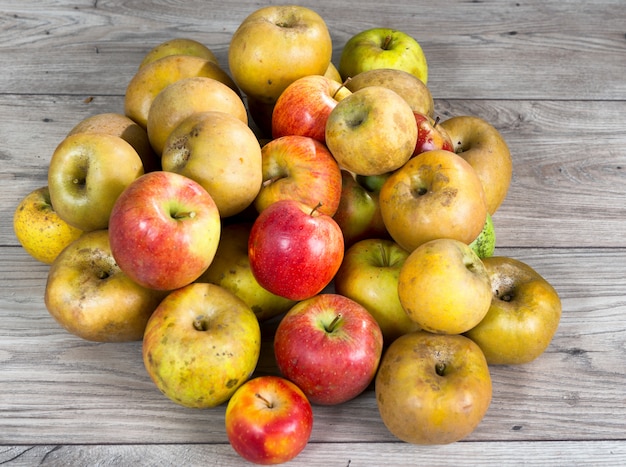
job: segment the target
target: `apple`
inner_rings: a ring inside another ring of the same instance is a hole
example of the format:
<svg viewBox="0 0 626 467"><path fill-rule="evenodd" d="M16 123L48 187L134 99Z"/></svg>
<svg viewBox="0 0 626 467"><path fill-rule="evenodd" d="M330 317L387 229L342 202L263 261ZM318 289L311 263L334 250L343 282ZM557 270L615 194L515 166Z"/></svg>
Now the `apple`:
<svg viewBox="0 0 626 467"><path fill-rule="evenodd" d="M261 341L260 325L253 312L244 302L229 291L215 284L203 283L192 283L171 292L163 299L148 321L143 338L142 355L146 371L159 390L173 402L188 408L212 408L224 403L233 395L235 391L252 376L259 358Z"/></svg>
<svg viewBox="0 0 626 467"><path fill-rule="evenodd" d="M21 199L14 211L13 220L14 233L18 241L27 253L35 259L46 264L51 264L65 247L82 235L82 231L70 225L58 216L51 203L48 186L43 186L33 190Z"/></svg>
<svg viewBox="0 0 626 467"><path fill-rule="evenodd" d="M302 300L318 294L331 282L342 261L344 253L344 245L342 231L333 218L296 200L284 199L275 202L262 211L254 222L250 233L248 250L251 269L260 285L275 294L293 300Z"/></svg>
<svg viewBox="0 0 626 467"><path fill-rule="evenodd" d="M144 174L143 163L136 151L129 143L120 137L106 134L81 133L66 136L55 149L48 166L48 185L51 203L60 218L72 226L83 231L99 230L107 228L111 210L118 197L130 183Z"/></svg>
<svg viewBox="0 0 626 467"><path fill-rule="evenodd" d="M451 138L443 128L438 124L439 120L418 112L414 112L414 114L418 129L417 143L413 155L415 156L423 152L434 150L442 150L453 151L454 149Z"/></svg>
<svg viewBox="0 0 626 467"><path fill-rule="evenodd" d="M490 279L486 269L481 260L467 244L450 238L440 238L424 243L411 252L404 262L399 273L397 290L400 302L407 315L423 329L435 333L460 334L469 330L478 324L485 316L490 307L492 294Z"/></svg>
<svg viewBox="0 0 626 467"><path fill-rule="evenodd" d="M379 198L382 217L390 235L400 246L411 251L423 243L438 238L452 238L469 244L479 235L485 224L487 209L482 185L475 171L464 159L452 152L444 150L435 150L422 153L410 159L406 164L389 176L381 188Z"/></svg>
<svg viewBox="0 0 626 467"><path fill-rule="evenodd" d="M140 68L161 58L173 55L188 55L200 57L219 65L216 55L205 45L193 39L185 37L180 37L168 40L157 45L148 51L140 62L139 67Z"/></svg>
<svg viewBox="0 0 626 467"><path fill-rule="evenodd" d="M382 86L369 86L352 93L339 101L328 117L325 132L326 145L341 167L360 175L378 175L395 170L405 164L412 155L417 141L417 125L411 108L407 102L394 91Z"/></svg>
<svg viewBox="0 0 626 467"><path fill-rule="evenodd" d="M495 226L491 214L487 213L485 224L481 232L469 245L479 257L482 259L493 256L495 251L496 239Z"/></svg>
<svg viewBox="0 0 626 467"><path fill-rule="evenodd" d="M562 310L561 300L556 290L544 277L529 265L517 259L501 256L482 259L490 279L493 296L490 307L484 319L465 334L480 346L489 364L496 365L512 365L529 363L537 358L546 350L558 328Z"/></svg>
<svg viewBox="0 0 626 467"><path fill-rule="evenodd" d="M79 133L104 133L120 137L128 142L136 150L142 161L144 168L144 172L148 172L160 169L160 160L154 152L150 144L145 128L141 126L125 115L114 112L106 112L89 116L79 122L69 131L68 135Z"/></svg>
<svg viewBox="0 0 626 467"><path fill-rule="evenodd" d="M87 232L67 246L52 263L48 272L44 296L45 306L52 317L68 332L85 340L100 342L124 342L141 340L148 320L163 298L165 293L146 288L138 284L122 271L115 261L111 252L108 231L103 229Z"/></svg>
<svg viewBox="0 0 626 467"><path fill-rule="evenodd" d="M287 312L296 302L274 294L262 287L253 275L248 254L248 242L253 222L241 222L223 225L220 239L214 259L206 271L198 278L196 282L210 282L221 286L231 291L245 302L252 309L260 323Z"/></svg>
<svg viewBox="0 0 626 467"><path fill-rule="evenodd" d="M346 248L360 240L368 238L389 238L388 234L380 212L379 199L379 191L369 188L367 184L359 182L364 177L356 177L351 172L341 169L342 179L342 187L339 205L333 217L341 229L344 237L344 244Z"/></svg>
<svg viewBox="0 0 626 467"><path fill-rule="evenodd" d="M230 217L241 212L253 202L260 190L263 176L261 148L258 139L248 125L227 112L207 111L192 114L181 121L172 131L165 142L161 159L163 170L175 172L193 179L205 188L215 202L222 218Z"/></svg>
<svg viewBox="0 0 626 467"><path fill-rule="evenodd" d="M323 76L325 76L339 83L343 84L343 80L342 80L338 70L337 68L332 61L329 64L327 69Z"/></svg>
<svg viewBox="0 0 626 467"><path fill-rule="evenodd" d="M396 92L408 102L413 111L432 117L434 114L434 100L432 94L426 84L414 75L404 70L392 68L375 68L369 70L363 71L353 76L346 78L345 86L352 92L370 86L374 85L386 87Z"/></svg>
<svg viewBox="0 0 626 467"><path fill-rule="evenodd" d="M251 379L238 388L228 402L225 413L225 427L229 443L240 456L250 462L263 465L271 465L285 463L295 458L304 450L311 436L314 418L311 404L301 389L290 381L279 376L267 375Z"/></svg>
<svg viewBox="0 0 626 467"><path fill-rule="evenodd" d="M512 159L507 143L499 131L490 123L480 117L465 115L459 115L440 122L440 126L449 134L454 145L454 152L461 156L473 167L482 183L489 213L493 215L505 199L511 183L512 175Z"/></svg>
<svg viewBox="0 0 626 467"><path fill-rule="evenodd" d="M312 403L320 405L337 405L353 399L363 392L374 379L381 357L383 345L383 336L378 324L371 314L361 305L345 296L333 293L322 293L302 301L293 306L281 320L276 330L274 338L274 352L278 368L283 375L300 387Z"/></svg>
<svg viewBox="0 0 626 467"><path fill-rule="evenodd" d="M346 87L330 78L319 75L309 75L298 79L289 85L278 98L274 106L272 116L272 137L276 138L288 135L295 135L308 136L325 144L325 127L328 116L337 103L351 93Z"/></svg>
<svg viewBox="0 0 626 467"><path fill-rule="evenodd" d="M240 91L228 73L213 61L198 56L177 54L163 57L138 69L127 85L124 98L124 114L146 129L150 108L157 95L169 85L181 79L198 76L211 78L221 82L229 87L239 96Z"/></svg>
<svg viewBox="0 0 626 467"><path fill-rule="evenodd" d="M428 77L428 67L426 58L421 46L415 38L402 31L388 28L376 27L359 32L350 38L344 46L341 52L338 69L343 80L368 70L380 68L386 68L399 69L412 74L426 84Z"/></svg>
<svg viewBox="0 0 626 467"><path fill-rule="evenodd" d="M400 336L389 347L381 360L375 382L376 401L382 421L392 434L402 441L418 445L443 445L462 440L474 431L486 415L492 399L492 383L489 368L481 349L471 340L461 335L436 335L422 330Z"/></svg>
<svg viewBox="0 0 626 467"><path fill-rule="evenodd" d="M234 80L243 93L267 104L273 104L288 85L297 79L309 75L323 75L328 68L332 55L332 40L325 21L318 13L307 7L294 5L271 5L257 9L245 18L231 37L228 52L229 69Z"/></svg>
<svg viewBox="0 0 626 467"><path fill-rule="evenodd" d="M319 212L330 216L334 215L340 202L342 186L341 172L336 160L324 144L308 136L286 135L269 141L261 148L262 160L262 185L254 201L257 211L261 212L276 201L283 199L291 199L299 201L312 208L317 208Z"/></svg>
<svg viewBox="0 0 626 467"><path fill-rule="evenodd" d="M398 289L399 275L402 267L409 253L390 239L371 238L358 241L346 250L343 261L334 279L335 292L351 299L362 305L375 318L381 329L385 345L389 344L401 335L420 329L419 325L410 319L399 300Z"/></svg>
<svg viewBox="0 0 626 467"><path fill-rule="evenodd" d="M126 188L116 201L110 216L109 231L112 254L122 270L134 280L143 286L160 290L173 290L193 282L208 268L217 250L221 229L219 212L212 198L201 185L187 177L173 172L157 171L143 175Z"/></svg>
<svg viewBox="0 0 626 467"><path fill-rule="evenodd" d="M157 154L161 156L167 139L173 130L186 118L197 112L216 111L224 112L233 116L248 126L248 117L246 108L240 96L229 87L216 79L205 77L191 77L181 79L169 85L155 97L149 110L146 130L150 143Z"/></svg>

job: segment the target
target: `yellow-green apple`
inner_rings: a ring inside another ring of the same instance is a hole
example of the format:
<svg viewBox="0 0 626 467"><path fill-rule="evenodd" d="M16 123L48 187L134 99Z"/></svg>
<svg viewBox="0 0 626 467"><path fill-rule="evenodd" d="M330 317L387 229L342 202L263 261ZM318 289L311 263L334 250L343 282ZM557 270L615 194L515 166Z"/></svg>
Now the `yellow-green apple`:
<svg viewBox="0 0 626 467"><path fill-rule="evenodd" d="M488 211L493 215L502 203L506 197L511 183L512 175L512 159L507 143L499 131L490 123L480 117L467 115L460 115L442 121L440 125L451 137L455 152L462 157L473 167L482 183L484 188Z"/></svg>
<svg viewBox="0 0 626 467"><path fill-rule="evenodd" d="M394 436L405 442L420 445L443 445L459 441L471 434L485 417L492 399L492 383L489 368L481 349L471 340L461 335L439 335L420 330L400 336L389 347L381 360L375 382L375 394L380 415L385 425Z"/></svg>
<svg viewBox="0 0 626 467"><path fill-rule="evenodd" d="M228 113L247 125L248 121L247 111L241 97L229 87L216 79L205 77L192 77L181 79L169 85L155 97L149 110L146 130L150 143L157 154L161 156L166 141L172 131L186 118L194 113L208 111L218 111Z"/></svg>
<svg viewBox="0 0 626 467"><path fill-rule="evenodd" d="M271 465L285 463L297 457L307 445L312 432L313 422L313 412L311 404L301 389L292 382L279 376L265 375L251 379L238 388L228 402L225 413L225 428L230 445L241 457L252 463L263 465Z"/></svg>
<svg viewBox="0 0 626 467"><path fill-rule="evenodd" d="M48 312L62 327L72 334L86 340L100 342L120 342L141 340L148 320L166 293L146 288L136 283L121 270L112 256L107 229L87 232L70 244L59 254L50 267L45 287L44 300Z"/></svg>
<svg viewBox="0 0 626 467"><path fill-rule="evenodd" d="M175 172L193 179L207 190L215 202L222 218L229 217L241 212L253 202L261 188L262 178L262 159L260 142L249 126L229 113L216 111L207 111L194 113L185 118L174 128L165 142L161 159L163 170Z"/></svg>
<svg viewBox="0 0 626 467"><path fill-rule="evenodd" d="M562 310L561 300L556 290L544 277L529 265L517 259L501 256L494 256L482 260L490 277L493 296L490 308L483 320L465 334L481 347L489 364L498 365L512 365L529 363L541 355L549 346L558 327Z"/></svg>
<svg viewBox="0 0 626 467"><path fill-rule="evenodd" d="M340 201L342 186L341 173L338 163L325 145L313 138L307 136L293 135L287 135L269 141L261 148L262 160L262 185L254 201L257 211L261 212L275 202L282 199L291 199L299 201L311 208L315 208L321 213L331 216L336 212Z"/></svg>
<svg viewBox="0 0 626 467"><path fill-rule="evenodd" d="M366 182L368 177L356 177L349 171L342 169L342 187L339 205L333 217L341 229L344 237L344 244L346 248L360 240L368 238L389 238L388 234L380 212L379 199L379 189L370 188Z"/></svg>
<svg viewBox="0 0 626 467"><path fill-rule="evenodd" d="M144 172L148 172L160 169L160 160L154 152L150 144L145 128L141 126L125 115L114 112L106 112L92 115L78 122L70 131L68 135L79 133L102 133L109 134L120 137L130 143L137 152L143 162L144 168Z"/></svg>
<svg viewBox="0 0 626 467"><path fill-rule="evenodd" d="M223 225L219 244L214 259L208 268L197 281L214 283L228 289L244 301L252 310L260 322L266 321L276 316L283 314L289 310L296 302L274 294L262 287L253 275L248 254L248 242L252 225L251 221Z"/></svg>
<svg viewBox="0 0 626 467"><path fill-rule="evenodd" d="M13 226L15 235L18 241L27 253L35 259L46 264L51 264L62 250L79 237L83 232L69 224L59 217L51 203L48 186L43 186L33 190L22 198L15 209L13 217Z"/></svg>
<svg viewBox="0 0 626 467"><path fill-rule="evenodd" d="M259 284L274 294L293 300L303 300L319 293L330 283L340 266L344 253L344 245L342 231L333 218L296 200L286 199L274 202L260 213L254 222L250 233L248 250L251 269Z"/></svg>
<svg viewBox="0 0 626 467"><path fill-rule="evenodd" d="M375 376L381 357L383 345L383 337L379 325L370 313L361 305L347 297L334 293L322 293L294 305L280 321L274 335L274 353L280 373L299 386L312 403L320 405L338 405L356 397L367 388Z"/></svg>
<svg viewBox="0 0 626 467"><path fill-rule="evenodd" d="M216 55L204 44L196 40L185 37L181 37L168 40L155 46L145 54L139 65L140 68L161 58L173 55L187 55L200 57L219 65Z"/></svg>
<svg viewBox="0 0 626 467"><path fill-rule="evenodd" d="M245 18L231 37L228 52L229 69L234 80L243 93L266 103L274 103L287 86L300 77L311 75L323 75L330 64L332 53L332 39L324 19L316 12L307 7L295 5L271 5L257 9Z"/></svg>
<svg viewBox="0 0 626 467"><path fill-rule="evenodd" d="M362 88L374 85L386 87L396 92L408 102L414 112L421 113L431 117L434 117L434 100L432 94L426 84L414 75L404 70L392 68L376 68L364 71L352 76L346 78L345 84L348 89L353 92Z"/></svg>
<svg viewBox="0 0 626 467"><path fill-rule="evenodd" d="M496 244L496 235L494 223L491 214L487 213L485 224L480 234L469 244L476 254L482 259L493 256Z"/></svg>
<svg viewBox="0 0 626 467"><path fill-rule="evenodd" d="M421 244L437 238L451 238L470 244L484 228L487 212L483 187L475 171L464 159L452 152L444 150L434 150L422 153L412 158L403 166L388 177L381 189L379 198L382 216L388 231L392 238L404 248L411 251Z"/></svg>
<svg viewBox="0 0 626 467"><path fill-rule="evenodd" d="M203 283L193 283L171 292L163 299L148 321L143 338L142 351L143 361L147 372L159 390L171 400L180 405L192 408L213 408L227 401L235 391L251 377L259 360L261 341L260 325L253 312L244 302L229 291L215 284Z"/></svg>
<svg viewBox="0 0 626 467"><path fill-rule="evenodd" d="M124 98L124 114L144 128L147 127L148 114L153 101L159 93L169 85L181 79L199 76L215 79L230 87L239 97L240 91L230 76L218 65L212 61L204 58L191 55L170 55L157 60L140 68L128 83Z"/></svg>
<svg viewBox="0 0 626 467"><path fill-rule="evenodd" d="M418 133L416 145L413 155L414 156L426 151L435 150L442 150L453 151L454 149L451 138L447 133L445 129L438 125L439 121L427 115L418 112L414 112L416 122L418 129Z"/></svg>
<svg viewBox="0 0 626 467"><path fill-rule="evenodd" d="M272 137L276 138L288 135L298 135L311 137L323 143L325 142L325 127L328 116L338 102L351 93L346 87L330 78L320 75L309 75L293 81L279 96L274 106L272 116Z"/></svg>
<svg viewBox="0 0 626 467"><path fill-rule="evenodd" d="M415 38L405 32L388 28L377 27L362 31L352 36L346 43L341 52L338 69L343 80L368 70L379 68L388 68L399 69L412 74L426 84L428 77L428 66L425 54L421 46Z"/></svg>
<svg viewBox="0 0 626 467"><path fill-rule="evenodd" d="M341 167L360 175L378 175L395 170L404 165L413 154L417 140L417 125L412 109L406 101L394 91L381 86L369 86L352 93L338 102L328 117L325 130L326 145Z"/></svg>
<svg viewBox="0 0 626 467"><path fill-rule="evenodd" d="M492 293L490 279L486 269L481 260L467 244L450 238L440 238L424 243L411 252L404 262L399 273L397 290L400 302L407 315L423 329L435 333L460 334L469 330L478 324L485 316L490 306Z"/></svg>
<svg viewBox="0 0 626 467"><path fill-rule="evenodd" d="M60 218L77 229L84 231L98 230L107 228L111 210L117 198L128 185L144 173L143 163L136 151L128 142L116 135L81 133L66 136L55 149L48 166L48 184L51 203Z"/></svg>
<svg viewBox="0 0 626 467"><path fill-rule="evenodd" d="M385 345L389 344L401 335L420 329L419 325L408 317L400 302L398 292L398 284L400 271L409 253L394 242L387 239L371 238L357 242L346 250L342 264L335 276L334 281L335 291L339 294L348 297L365 307L376 320L380 327L384 338Z"/></svg>
<svg viewBox="0 0 626 467"><path fill-rule="evenodd" d="M214 201L205 189L192 179L173 172L157 171L143 175L128 186L118 198L112 210L109 225L109 232L112 254L122 270L139 284L158 290L174 290L195 281L209 266L216 252L221 232L220 216Z"/></svg>

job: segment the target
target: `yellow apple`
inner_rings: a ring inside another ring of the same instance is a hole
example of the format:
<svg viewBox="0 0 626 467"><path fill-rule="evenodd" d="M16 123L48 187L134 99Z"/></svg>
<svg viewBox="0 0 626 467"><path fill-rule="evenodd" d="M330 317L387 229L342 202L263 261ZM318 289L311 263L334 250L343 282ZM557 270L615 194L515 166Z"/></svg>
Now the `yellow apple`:
<svg viewBox="0 0 626 467"><path fill-rule="evenodd" d="M219 65L218 59L213 52L205 45L195 40L188 38L174 38L161 43L156 46L147 52L140 63L139 68L166 56L177 55L185 55L196 56L207 60Z"/></svg>

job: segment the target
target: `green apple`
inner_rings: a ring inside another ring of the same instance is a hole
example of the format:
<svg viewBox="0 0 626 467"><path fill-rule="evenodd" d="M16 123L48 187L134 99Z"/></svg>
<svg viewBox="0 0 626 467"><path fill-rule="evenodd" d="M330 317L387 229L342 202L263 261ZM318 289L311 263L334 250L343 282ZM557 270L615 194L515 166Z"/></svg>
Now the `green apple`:
<svg viewBox="0 0 626 467"><path fill-rule="evenodd" d="M207 282L216 284L228 289L249 305L259 321L264 321L284 313L290 309L296 302L271 293L260 285L251 271L248 253L248 241L252 223L244 222L224 225L216 254L210 266L200 277L196 282Z"/></svg>
<svg viewBox="0 0 626 467"><path fill-rule="evenodd" d="M482 259L492 256L495 250L496 240L496 234L493 219L490 213L487 213L484 227L476 239L471 242L469 246L473 249L476 254Z"/></svg>
<svg viewBox="0 0 626 467"><path fill-rule="evenodd" d="M364 71L380 68L389 68L403 70L412 74L418 78L427 85L428 73L427 61L421 46L416 39L405 32L388 28L382 28L378 27L362 31L351 37L346 43L341 53L338 69L343 80L353 77Z"/></svg>
<svg viewBox="0 0 626 467"><path fill-rule="evenodd" d="M168 293L147 322L143 341L142 352L145 368L158 389L171 400L185 407L196 408L211 408L226 402L240 386L250 378L256 367L260 353L261 338L259 322L250 308L233 293L218 285L205 283L193 283Z"/></svg>

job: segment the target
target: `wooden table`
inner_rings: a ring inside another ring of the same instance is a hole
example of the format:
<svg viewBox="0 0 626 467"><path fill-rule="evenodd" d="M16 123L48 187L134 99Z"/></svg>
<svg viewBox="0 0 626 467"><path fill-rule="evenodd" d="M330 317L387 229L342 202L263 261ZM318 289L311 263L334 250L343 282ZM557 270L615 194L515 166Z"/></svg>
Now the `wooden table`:
<svg viewBox="0 0 626 467"><path fill-rule="evenodd" d="M497 254L511 256L530 264L554 285L562 298L563 314L559 329L549 349L536 361L519 367L492 367L493 401L481 425L464 440L451 445L422 447L399 442L383 427L371 389L351 402L335 407L315 407L315 424L310 444L291 465L321 466L440 465L626 465L626 84L626 11L620 0L417 1L401 0L388 4L350 0L305 1L326 19L334 41L335 61L348 37L365 28L385 26L407 31L422 44L430 64L429 85L441 118L467 113L483 117L501 130L513 154L514 174L508 197L494 217L497 235ZM48 314L42 300L48 268L29 257L17 242L12 229L12 214L20 199L35 188L46 184L47 164L56 145L79 120L95 113L123 111L124 91L144 54L157 43L176 37L191 37L208 45L225 65L230 37L243 18L263 4L249 0L217 1L0 0L0 342L0 462L12 465L243 465L226 440L222 407L210 410L187 410L167 400L148 379L140 355L141 343L106 344L83 341L62 330Z"/></svg>

